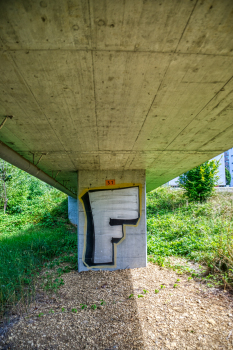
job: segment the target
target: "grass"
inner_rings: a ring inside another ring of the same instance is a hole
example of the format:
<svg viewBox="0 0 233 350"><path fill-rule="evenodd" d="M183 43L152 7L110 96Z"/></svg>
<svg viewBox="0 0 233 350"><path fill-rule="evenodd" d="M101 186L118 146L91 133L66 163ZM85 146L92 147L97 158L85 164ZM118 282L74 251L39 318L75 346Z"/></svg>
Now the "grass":
<svg viewBox="0 0 233 350"><path fill-rule="evenodd" d="M148 240L148 250L149 260L157 263L161 265L169 265L169 261L168 257L183 257L207 266L208 276L212 275L212 280L216 278L216 283L221 284L230 288L233 287L233 234L232 230L233 226L233 197L231 193L215 193L211 199L204 203L188 203L183 194L183 191L179 191L161 187L147 195L147 218Z"/></svg>
<svg viewBox="0 0 233 350"><path fill-rule="evenodd" d="M68 219L67 196L54 189L49 188L44 194L34 199L33 203L30 202L21 213L9 213L5 215L1 212L0 217L0 288L0 317L20 299L27 299L28 303L33 298L35 277L39 274L44 267L48 270L46 275L42 277L42 287L46 290L51 290L56 291L63 282L61 277L62 273L70 271L70 269L77 268L77 238L76 229L69 223ZM67 264L64 268L62 262Z"/></svg>

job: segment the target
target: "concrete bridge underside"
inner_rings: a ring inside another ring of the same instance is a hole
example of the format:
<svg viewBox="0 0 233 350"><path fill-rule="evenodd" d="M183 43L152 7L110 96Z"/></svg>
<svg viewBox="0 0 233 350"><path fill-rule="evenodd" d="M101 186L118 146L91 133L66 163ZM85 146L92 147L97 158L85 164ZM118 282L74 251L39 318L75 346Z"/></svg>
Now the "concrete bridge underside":
<svg viewBox="0 0 233 350"><path fill-rule="evenodd" d="M0 156L14 163L14 155L18 154L48 175L76 196L77 186L77 171L110 171L146 170L147 190L151 190L195 166L232 147L233 143L233 4L232 0L181 1L177 0L122 0L117 1L103 0L5 1L1 0L0 6L0 124L5 121L0 130ZM13 151L10 159L6 150Z"/></svg>

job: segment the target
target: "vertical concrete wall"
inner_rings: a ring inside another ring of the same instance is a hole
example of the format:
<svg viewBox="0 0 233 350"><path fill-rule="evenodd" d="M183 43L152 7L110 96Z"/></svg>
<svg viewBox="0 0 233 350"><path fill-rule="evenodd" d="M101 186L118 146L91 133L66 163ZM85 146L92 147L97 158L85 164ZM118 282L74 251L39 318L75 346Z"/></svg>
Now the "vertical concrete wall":
<svg viewBox="0 0 233 350"><path fill-rule="evenodd" d="M77 199L76 199L72 197L68 196L68 215L69 219L72 224L78 225L78 206Z"/></svg>
<svg viewBox="0 0 233 350"><path fill-rule="evenodd" d="M91 269L103 269L110 270L141 267L146 266L147 260L146 229L146 219L145 170L133 170L131 171L79 171L78 176L78 191L79 195L78 208L79 215L78 236L78 267L79 271L85 271Z"/></svg>

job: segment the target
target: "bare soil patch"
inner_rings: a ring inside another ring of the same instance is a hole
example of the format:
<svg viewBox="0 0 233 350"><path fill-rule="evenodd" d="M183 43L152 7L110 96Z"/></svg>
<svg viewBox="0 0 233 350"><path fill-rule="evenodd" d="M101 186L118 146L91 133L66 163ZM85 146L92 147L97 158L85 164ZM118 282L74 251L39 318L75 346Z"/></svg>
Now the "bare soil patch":
<svg viewBox="0 0 233 350"><path fill-rule="evenodd" d="M38 290L36 301L30 305L28 312L22 315L17 322L13 323L0 339L0 349L34 350L91 349L103 350L150 349L207 349L233 349L233 299L228 293L215 289L209 290L193 280L189 281L186 275L179 276L173 271L149 263L147 268L143 268L110 272L106 271L73 272L63 275L65 284L60 289L57 295L48 295Z"/></svg>

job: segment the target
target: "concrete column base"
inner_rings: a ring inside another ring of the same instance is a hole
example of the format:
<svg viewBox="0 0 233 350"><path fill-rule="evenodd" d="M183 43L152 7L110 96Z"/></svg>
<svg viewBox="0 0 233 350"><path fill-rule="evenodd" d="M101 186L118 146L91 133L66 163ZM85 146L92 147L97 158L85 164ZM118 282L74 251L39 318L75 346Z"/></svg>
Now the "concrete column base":
<svg viewBox="0 0 233 350"><path fill-rule="evenodd" d="M129 268L145 267L147 263L146 227L145 184L145 170L113 171L79 171L78 176L78 215L79 219L78 230L78 271L86 271L90 269L97 270L101 269L108 270L124 269Z"/></svg>

